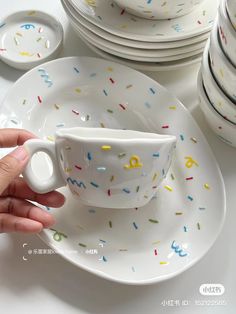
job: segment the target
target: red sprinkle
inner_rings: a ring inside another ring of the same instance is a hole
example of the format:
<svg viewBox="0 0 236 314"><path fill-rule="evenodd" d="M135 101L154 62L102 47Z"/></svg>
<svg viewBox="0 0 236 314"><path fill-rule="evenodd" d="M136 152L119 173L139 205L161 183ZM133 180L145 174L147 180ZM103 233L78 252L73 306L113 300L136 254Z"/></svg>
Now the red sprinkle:
<svg viewBox="0 0 236 314"><path fill-rule="evenodd" d="M42 58L41 57L40 53L37 53L38 58Z"/></svg>
<svg viewBox="0 0 236 314"><path fill-rule="evenodd" d="M111 78L108 79L110 80L113 85L115 82L112 78Z"/></svg>
<svg viewBox="0 0 236 314"><path fill-rule="evenodd" d="M154 252L155 256L159 255L158 254L157 249L155 249Z"/></svg>
<svg viewBox="0 0 236 314"><path fill-rule="evenodd" d="M79 115L79 112L73 109L72 112L77 115Z"/></svg>
<svg viewBox="0 0 236 314"><path fill-rule="evenodd" d="M122 15L125 13L125 9L124 8L121 12L121 16Z"/></svg>
<svg viewBox="0 0 236 314"><path fill-rule="evenodd" d="M111 190L109 188L108 190L107 193L108 191L108 196L111 196Z"/></svg>
<svg viewBox="0 0 236 314"><path fill-rule="evenodd" d="M126 110L126 107L124 105L120 104L118 105L124 110Z"/></svg>
<svg viewBox="0 0 236 314"><path fill-rule="evenodd" d="M163 125L162 128L165 129L169 128L169 125Z"/></svg>
<svg viewBox="0 0 236 314"><path fill-rule="evenodd" d="M202 24L201 21L198 20L197 22L198 24Z"/></svg>
<svg viewBox="0 0 236 314"><path fill-rule="evenodd" d="M4 48L0 48L0 51L6 51L6 49Z"/></svg>
<svg viewBox="0 0 236 314"><path fill-rule="evenodd" d="M81 170L83 169L79 166L75 165L75 168L79 169L77 170Z"/></svg>
<svg viewBox="0 0 236 314"><path fill-rule="evenodd" d="M192 177L187 177L186 180L192 180L194 178Z"/></svg>
<svg viewBox="0 0 236 314"><path fill-rule="evenodd" d="M39 96L37 96L39 103L42 103L42 98Z"/></svg>

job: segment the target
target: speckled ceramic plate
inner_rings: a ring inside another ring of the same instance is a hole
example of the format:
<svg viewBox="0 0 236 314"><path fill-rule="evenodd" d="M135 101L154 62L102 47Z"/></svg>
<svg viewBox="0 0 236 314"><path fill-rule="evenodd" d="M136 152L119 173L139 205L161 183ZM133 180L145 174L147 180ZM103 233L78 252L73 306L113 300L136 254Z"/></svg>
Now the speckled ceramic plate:
<svg viewBox="0 0 236 314"><path fill-rule="evenodd" d="M160 42L175 41L184 39L199 35L209 31L212 27L213 21L216 15L218 6L218 1L206 0L195 10L189 14L181 17L169 20L149 20L137 17L126 12L115 4L112 0L95 0L91 1L85 0L66 0L75 8L78 13L90 22L111 33L118 36L135 40L150 42Z"/></svg>
<svg viewBox="0 0 236 314"><path fill-rule="evenodd" d="M62 47L63 37L63 29L59 21L58 21L52 16L46 13L39 11L32 10L30 11L22 11L14 13L8 16L1 21L0 22L0 59L9 65L18 69L27 70L32 68L46 61L51 60L56 57Z"/></svg>
<svg viewBox="0 0 236 314"><path fill-rule="evenodd" d="M18 80L7 95L1 109L0 120L1 127L21 127L30 130L42 138L53 140L53 134L58 128L79 126L117 128L121 128L175 135L178 139L175 159L167 176L157 194L148 205L142 208L120 209L115 210L83 206L75 200L66 188L62 189L67 197L67 203L60 209L47 208L57 219L56 225L51 229L45 230L39 235L43 240L67 260L80 267L101 277L118 282L138 285L159 282L180 274L202 258L214 243L223 225L225 214L225 192L221 174L215 159L202 133L192 117L182 104L165 89L157 83L143 74L118 64L100 59L83 57L71 57L53 61L33 69ZM42 178L47 167L39 164L37 175Z"/></svg>

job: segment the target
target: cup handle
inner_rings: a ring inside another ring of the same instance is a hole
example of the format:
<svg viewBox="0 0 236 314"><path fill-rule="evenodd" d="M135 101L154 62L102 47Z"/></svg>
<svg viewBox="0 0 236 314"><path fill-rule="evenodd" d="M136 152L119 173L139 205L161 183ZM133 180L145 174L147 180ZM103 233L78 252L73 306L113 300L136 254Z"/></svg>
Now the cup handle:
<svg viewBox="0 0 236 314"><path fill-rule="evenodd" d="M30 157L29 161L25 169L22 174L30 188L34 191L41 194L49 192L66 185L66 184L63 178L60 170L56 153L56 147L54 143L53 143L38 139L32 139L24 143L24 146L28 153ZM53 166L53 172L50 178L45 180L39 180L35 175L32 168L31 161L32 156L38 152L43 152L47 154L51 158Z"/></svg>

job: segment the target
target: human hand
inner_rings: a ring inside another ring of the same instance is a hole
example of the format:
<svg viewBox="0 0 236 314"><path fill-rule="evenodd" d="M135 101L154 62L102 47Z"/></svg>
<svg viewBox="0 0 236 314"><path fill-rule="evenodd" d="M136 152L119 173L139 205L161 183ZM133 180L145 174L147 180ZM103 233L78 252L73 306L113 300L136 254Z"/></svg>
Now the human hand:
<svg viewBox="0 0 236 314"><path fill-rule="evenodd" d="M22 145L27 140L35 137L34 135L27 131L19 129L0 129L0 147L2 148L19 146L15 150L0 160L0 233L7 232L13 232L36 233L40 232L43 228L47 228L55 223L54 218L48 213L42 209L32 204L30 201L33 201L45 206L52 207L59 207L63 205L65 200L63 195L55 191L44 194L38 194L34 192L29 188L24 179L19 177L26 165L29 159L28 153L27 152Z"/></svg>

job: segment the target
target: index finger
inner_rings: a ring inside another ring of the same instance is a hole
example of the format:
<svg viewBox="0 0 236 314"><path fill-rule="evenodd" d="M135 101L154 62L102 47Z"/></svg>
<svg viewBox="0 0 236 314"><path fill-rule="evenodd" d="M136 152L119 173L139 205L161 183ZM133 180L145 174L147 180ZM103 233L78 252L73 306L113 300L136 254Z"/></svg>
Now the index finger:
<svg viewBox="0 0 236 314"><path fill-rule="evenodd" d="M11 147L19 146L23 145L25 141L30 140L28 139L36 138L36 136L30 132L26 130L20 129L15 129L7 128L5 129L1 129L0 132L0 148L4 148Z"/></svg>

